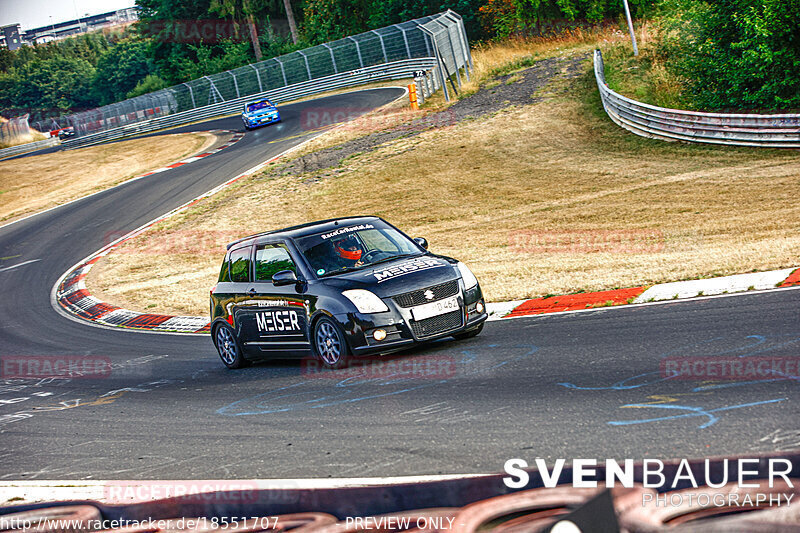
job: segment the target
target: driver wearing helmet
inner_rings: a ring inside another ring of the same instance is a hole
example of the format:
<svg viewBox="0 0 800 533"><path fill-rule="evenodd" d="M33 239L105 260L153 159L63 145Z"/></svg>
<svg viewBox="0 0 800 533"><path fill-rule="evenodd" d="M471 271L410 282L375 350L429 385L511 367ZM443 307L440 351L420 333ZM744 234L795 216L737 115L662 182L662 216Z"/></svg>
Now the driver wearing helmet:
<svg viewBox="0 0 800 533"><path fill-rule="evenodd" d="M361 266L365 263L361 260L363 253L363 248L358 238L354 235L349 235L333 242L335 252L344 262L345 266Z"/></svg>

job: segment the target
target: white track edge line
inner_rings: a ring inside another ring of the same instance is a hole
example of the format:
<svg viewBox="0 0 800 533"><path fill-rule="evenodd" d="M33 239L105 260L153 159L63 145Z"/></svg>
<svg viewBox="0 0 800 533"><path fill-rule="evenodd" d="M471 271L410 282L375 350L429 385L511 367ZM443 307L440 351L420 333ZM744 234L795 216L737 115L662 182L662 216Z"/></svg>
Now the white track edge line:
<svg viewBox="0 0 800 533"><path fill-rule="evenodd" d="M77 202L114 189L151 176L158 173L162 172L168 168L164 167L136 177L130 178L111 187L97 191L81 197L73 199L61 204L50 207L44 210L29 214L19 219L0 225L0 230L26 220L43 214L59 208L64 207ZM235 136L236 132L229 132ZM179 134L167 134L165 135L181 135ZM199 133L211 133L209 132L196 132ZM205 153L206 151L197 152L200 153Z"/></svg>

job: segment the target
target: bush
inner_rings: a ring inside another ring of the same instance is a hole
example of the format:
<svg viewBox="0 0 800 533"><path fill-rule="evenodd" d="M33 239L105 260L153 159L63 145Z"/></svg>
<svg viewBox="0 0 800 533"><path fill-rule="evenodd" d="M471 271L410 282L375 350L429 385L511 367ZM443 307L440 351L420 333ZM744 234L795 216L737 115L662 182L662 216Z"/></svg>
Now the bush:
<svg viewBox="0 0 800 533"><path fill-rule="evenodd" d="M788 110L800 108L800 0L726 0L715 2L704 2L697 0L666 0L662 3L663 15L661 24L663 36L661 47L670 67L687 80L690 96L699 108L711 110L740 109Z"/></svg>
<svg viewBox="0 0 800 533"><path fill-rule="evenodd" d="M138 82L134 89L127 93L126 98L132 98L163 89L169 86L169 84L157 75L152 74L145 77L145 78Z"/></svg>

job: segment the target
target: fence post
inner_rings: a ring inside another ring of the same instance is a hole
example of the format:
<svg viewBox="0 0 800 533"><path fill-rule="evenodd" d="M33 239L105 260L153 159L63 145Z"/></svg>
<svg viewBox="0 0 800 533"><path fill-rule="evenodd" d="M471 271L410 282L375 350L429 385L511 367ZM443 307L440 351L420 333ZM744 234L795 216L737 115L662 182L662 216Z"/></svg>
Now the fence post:
<svg viewBox="0 0 800 533"><path fill-rule="evenodd" d="M362 69L364 66L363 59L361 53L359 44L357 40L351 36L346 37L351 40L355 43L357 55L359 60L359 64Z"/></svg>
<svg viewBox="0 0 800 533"><path fill-rule="evenodd" d="M334 73L338 73L338 71L333 51L331 47L326 43L323 43L322 47L323 46L329 50L333 67L334 69Z"/></svg>
<svg viewBox="0 0 800 533"><path fill-rule="evenodd" d="M312 77L310 68L307 56L306 56L301 49L297 51L304 59L307 70L308 77L308 81L311 81Z"/></svg>
<svg viewBox="0 0 800 533"><path fill-rule="evenodd" d="M388 62L388 57L386 51L386 50L382 36L375 30L371 30L371 32L376 34L379 38L383 54L384 60L384 62Z"/></svg>
<svg viewBox="0 0 800 533"><path fill-rule="evenodd" d="M250 64L251 67L255 70L259 87L259 92L263 92L263 86L258 68L254 64Z"/></svg>
<svg viewBox="0 0 800 533"><path fill-rule="evenodd" d="M232 76L236 93L237 98L240 98L240 93L236 76L232 70L227 72Z"/></svg>
<svg viewBox="0 0 800 533"><path fill-rule="evenodd" d="M403 28L396 24L392 26L395 27L399 29L402 33L406 50L407 52L407 58L411 60L411 55L410 48L406 32Z"/></svg>
<svg viewBox="0 0 800 533"><path fill-rule="evenodd" d="M288 83L283 63L276 57L275 56L274 60L279 64L284 82L284 86L288 85Z"/></svg>
<svg viewBox="0 0 800 533"><path fill-rule="evenodd" d="M184 83L181 85L185 85L189 90L193 109L197 107L194 96L192 87L188 83Z"/></svg>

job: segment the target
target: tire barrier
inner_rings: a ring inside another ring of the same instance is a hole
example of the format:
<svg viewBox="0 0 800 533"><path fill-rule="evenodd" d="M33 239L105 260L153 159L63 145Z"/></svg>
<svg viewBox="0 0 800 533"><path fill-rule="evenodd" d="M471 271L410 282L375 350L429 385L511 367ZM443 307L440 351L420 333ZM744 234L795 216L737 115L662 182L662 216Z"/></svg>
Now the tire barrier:
<svg viewBox="0 0 800 533"><path fill-rule="evenodd" d="M230 482L173 481L107 482L101 486L109 502L67 502L19 505L0 509L0 526L19 516L41 525L46 519L79 518L85 523L102 515L105 524L116 520L118 529L103 528L103 533L168 533L179 532L232 533L282 532L305 533L527 533L551 531L622 531L630 533L683 532L764 532L787 533L800 531L800 451L750 457L741 464L736 458L662 462L659 473L663 475L660 492L643 484L647 477L644 463L633 464L631 486L606 489L602 480L607 479L605 469L599 461L590 479L597 480L597 487L577 488L571 483L577 471L565 466L554 488L541 487L542 478L531 468L528 488L514 491L503 484L504 474L392 483L323 487L315 483L304 489L302 480L284 480L276 486L255 481L233 482L238 490L218 490ZM92 528L60 528L51 526L29 530L37 533L88 532ZM147 494L163 494L167 487L175 497L151 501ZM114 498L136 488L134 499ZM702 484L717 482L726 484L718 488Z"/></svg>
<svg viewBox="0 0 800 533"><path fill-rule="evenodd" d="M621 127L637 135L669 141L678 141L724 145L782 148L800 148L800 114L748 114L708 113L664 108L636 101L619 94L609 88L605 80L603 59L600 50L594 50L594 71L603 106L609 118Z"/></svg>
<svg viewBox="0 0 800 533"><path fill-rule="evenodd" d="M793 531L800 531L800 508L798 504L781 509L782 513L773 513L778 509L769 507L770 500L775 501L793 500L800 492L800 487L789 486L784 480L777 480L771 488L768 480L755 480L748 482L759 487L740 487L735 483L728 484L719 489L695 488L665 493L667 505L659 506L655 498L639 506L630 506L621 515L621 523L628 530L646 533L663 531L681 526L681 531L708 531L707 522L717 517L725 517L733 514L740 515L720 522L721 530L731 531L735 530L753 532L760 530L780 532L781 523L775 517L787 518L785 511L793 507L793 519L782 522ZM768 509L774 514L763 514Z"/></svg>
<svg viewBox="0 0 800 533"><path fill-rule="evenodd" d="M80 526L113 521L102 517L97 507L86 505L46 508L0 516L0 524L25 523L26 527L0 528L1 532L24 531L28 533L165 533L320 533L530 533L550 531L560 523L569 523L578 528L569 531L623 531L629 533L661 533L673 531L684 533L716 532L751 533L795 533L800 530L800 504L772 507L756 504L737 507L726 505L699 505L695 502L700 495L728 499L732 494L756 496L766 494L771 496L797 494L798 490L780 482L768 490L765 481L760 488L742 490L731 484L719 489L692 489L665 493L660 496L680 495L684 502L690 500L694 503L660 507L651 503L642 505L642 495L656 493L639 485L629 489L598 489L563 487L533 489L473 502L461 508L438 508L411 510L372 516L350 517L340 520L328 513L309 512L270 516L255 516L229 519L200 516L151 519L134 525L111 529L101 529ZM604 494L610 503L607 515L590 505Z"/></svg>

